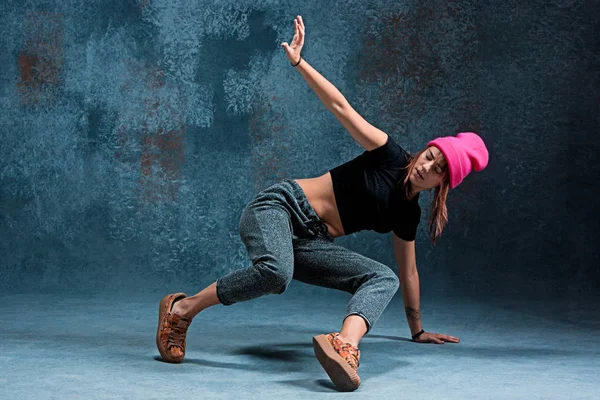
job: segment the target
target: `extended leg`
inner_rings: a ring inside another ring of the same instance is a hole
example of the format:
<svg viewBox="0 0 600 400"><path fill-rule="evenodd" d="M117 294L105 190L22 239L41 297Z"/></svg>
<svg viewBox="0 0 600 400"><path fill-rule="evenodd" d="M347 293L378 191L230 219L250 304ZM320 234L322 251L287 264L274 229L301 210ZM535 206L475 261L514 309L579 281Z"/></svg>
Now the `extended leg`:
<svg viewBox="0 0 600 400"><path fill-rule="evenodd" d="M252 262L250 267L233 271L193 296L187 298L183 292L167 295L161 300L159 308L159 318L156 341L161 357L170 362L182 362L185 354L185 340L187 329L196 315L206 308L216 304L230 305L237 302L249 300L271 293L282 294L285 290L293 277L294 259L292 241L292 227L288 211L275 201L266 200L251 203L243 212L240 221L240 234Z"/></svg>
<svg viewBox="0 0 600 400"><path fill-rule="evenodd" d="M214 282L203 290L192 296L181 299L174 304L171 313L179 315L190 320L194 318L200 312L209 307L220 303L216 291L216 286L217 282Z"/></svg>

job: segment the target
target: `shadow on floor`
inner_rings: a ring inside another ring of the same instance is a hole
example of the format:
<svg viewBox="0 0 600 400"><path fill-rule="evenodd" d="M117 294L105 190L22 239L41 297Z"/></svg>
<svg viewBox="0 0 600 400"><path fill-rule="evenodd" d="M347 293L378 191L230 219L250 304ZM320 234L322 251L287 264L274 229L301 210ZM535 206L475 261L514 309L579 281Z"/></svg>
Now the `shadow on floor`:
<svg viewBox="0 0 600 400"><path fill-rule="evenodd" d="M281 380L277 382L300 388L310 391L323 393L334 392L338 391L333 383L328 379L316 379L318 380L310 379L300 379L296 380Z"/></svg>

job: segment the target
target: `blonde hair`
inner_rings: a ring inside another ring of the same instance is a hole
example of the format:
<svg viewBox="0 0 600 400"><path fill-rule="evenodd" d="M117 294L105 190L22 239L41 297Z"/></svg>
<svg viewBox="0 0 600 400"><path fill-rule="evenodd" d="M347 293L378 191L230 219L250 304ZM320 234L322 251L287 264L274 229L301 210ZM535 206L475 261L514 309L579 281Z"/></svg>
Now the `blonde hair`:
<svg viewBox="0 0 600 400"><path fill-rule="evenodd" d="M435 245L437 239L440 237L443 230L448 221L448 214L446 204L446 200L448 195L450 183L449 182L449 174L447 166L444 166L442 174L442 183L434 188L433 200L431 201L430 216L428 223L429 225L429 234L432 244ZM427 149L427 147L416 154L410 157L408 163L403 169L408 170L403 182L406 198L408 198L412 192L412 184L409 179L414 170L416 164L419 158ZM435 159L436 162L443 158L443 154L440 152Z"/></svg>

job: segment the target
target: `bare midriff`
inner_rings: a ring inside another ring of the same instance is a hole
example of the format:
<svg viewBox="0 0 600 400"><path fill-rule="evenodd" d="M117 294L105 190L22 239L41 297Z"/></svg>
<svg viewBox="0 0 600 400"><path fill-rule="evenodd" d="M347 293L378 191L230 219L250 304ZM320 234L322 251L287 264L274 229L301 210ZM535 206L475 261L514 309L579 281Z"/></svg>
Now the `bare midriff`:
<svg viewBox="0 0 600 400"><path fill-rule="evenodd" d="M303 179L294 179L303 190L311 207L314 209L319 218L323 221L327 228L329 233L333 237L339 237L345 235L335 198L331 175L329 172L319 177Z"/></svg>

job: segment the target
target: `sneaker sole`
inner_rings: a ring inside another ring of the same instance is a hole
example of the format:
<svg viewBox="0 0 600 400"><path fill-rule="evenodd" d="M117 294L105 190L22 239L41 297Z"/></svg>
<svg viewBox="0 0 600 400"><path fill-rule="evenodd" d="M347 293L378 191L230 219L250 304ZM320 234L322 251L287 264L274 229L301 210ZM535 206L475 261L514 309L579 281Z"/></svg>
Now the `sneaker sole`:
<svg viewBox="0 0 600 400"><path fill-rule="evenodd" d="M323 368L339 391L355 391L360 385L360 378L357 373L347 362L347 361L338 354L329 342L325 334L313 337L313 345L316 357Z"/></svg>
<svg viewBox="0 0 600 400"><path fill-rule="evenodd" d="M176 300L180 297L184 297L187 296L183 293L178 293L174 294L171 294L164 297L162 299L159 306L158 326L156 336L156 342L157 348L162 358L166 361L172 363L181 363L183 359L174 358L168 355L164 350L161 345L160 336L161 329L163 325L164 318L167 312L169 312L175 300Z"/></svg>

